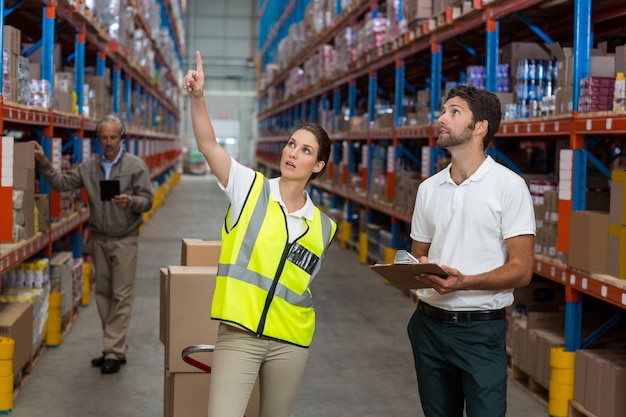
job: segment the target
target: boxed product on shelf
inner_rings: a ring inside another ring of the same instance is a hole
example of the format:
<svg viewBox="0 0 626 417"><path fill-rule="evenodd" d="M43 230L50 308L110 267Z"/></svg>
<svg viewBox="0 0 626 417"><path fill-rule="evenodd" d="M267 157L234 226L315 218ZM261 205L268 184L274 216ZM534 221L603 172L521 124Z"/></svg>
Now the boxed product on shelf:
<svg viewBox="0 0 626 417"><path fill-rule="evenodd" d="M35 194L34 198L35 200L35 206L37 209L37 226L38 224L37 232L45 232L49 225L49 199L47 194Z"/></svg>
<svg viewBox="0 0 626 417"><path fill-rule="evenodd" d="M576 351L575 374L575 383L574 400L594 415L605 417L618 417L623 415L626 399L623 394L626 389L626 364L624 360L626 356L626 351L622 349L585 349Z"/></svg>
<svg viewBox="0 0 626 417"><path fill-rule="evenodd" d="M50 261L50 272L51 292L60 292L62 295L61 313L63 317L70 312L73 306L74 290L73 275L72 273L73 261L71 252L57 252L52 257Z"/></svg>
<svg viewBox="0 0 626 417"><path fill-rule="evenodd" d="M582 211L572 211L570 215L569 258L569 265L582 271L594 274L607 274L607 260L608 246L609 214L604 212Z"/></svg>
<svg viewBox="0 0 626 417"><path fill-rule="evenodd" d="M626 256L623 255L626 253L626 226L624 225L609 223L608 228L608 249L607 272L608 274L621 279L626 279Z"/></svg>
<svg viewBox="0 0 626 417"><path fill-rule="evenodd" d="M557 60L557 85L560 87L571 86L573 81L573 74L574 56L572 47L563 47L558 43L554 43L549 45L550 50ZM606 53L604 49L597 48L590 49L589 64L589 76L611 77L615 77L615 55Z"/></svg>
<svg viewBox="0 0 626 417"><path fill-rule="evenodd" d="M33 349L33 306L27 302L9 302L11 303L0 302L0 336L10 337L15 340L15 347L13 361L13 375L19 374L27 363L31 360Z"/></svg>
<svg viewBox="0 0 626 417"><path fill-rule="evenodd" d="M31 43L21 43L21 55L28 57L30 63L35 63L42 64L42 52L43 48L41 44ZM53 73L61 70L63 66L62 63L62 49L61 44L55 43L53 47Z"/></svg>
<svg viewBox="0 0 626 417"><path fill-rule="evenodd" d="M610 206L609 210L610 216L610 223L621 225L626 225L626 170L613 170L612 172L610 188Z"/></svg>

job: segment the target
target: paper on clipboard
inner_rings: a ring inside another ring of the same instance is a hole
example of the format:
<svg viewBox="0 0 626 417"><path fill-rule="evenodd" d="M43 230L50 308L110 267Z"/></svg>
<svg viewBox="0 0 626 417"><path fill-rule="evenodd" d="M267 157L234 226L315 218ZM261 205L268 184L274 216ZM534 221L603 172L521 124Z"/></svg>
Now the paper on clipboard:
<svg viewBox="0 0 626 417"><path fill-rule="evenodd" d="M432 263L422 263L420 264L379 264L371 265L370 268L388 281L397 288L403 290L427 288L429 287L419 280L415 279L415 275L422 273L427 273L436 275L446 279L449 274L442 269L439 265Z"/></svg>

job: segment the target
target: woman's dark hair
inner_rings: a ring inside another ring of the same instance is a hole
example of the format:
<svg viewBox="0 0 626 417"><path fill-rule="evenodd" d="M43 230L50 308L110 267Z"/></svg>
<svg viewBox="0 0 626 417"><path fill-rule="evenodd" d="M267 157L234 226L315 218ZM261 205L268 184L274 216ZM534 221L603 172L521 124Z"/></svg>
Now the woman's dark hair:
<svg viewBox="0 0 626 417"><path fill-rule="evenodd" d="M315 123L305 122L293 130L292 134L299 130L305 130L313 134L317 141L319 148L317 157L317 161L323 161L325 164L321 171L317 173L312 173L309 179L310 181L320 176L325 172L329 159L331 151L331 141L326 131L322 127Z"/></svg>
<svg viewBox="0 0 626 417"><path fill-rule="evenodd" d="M485 150L498 131L502 115L501 106L499 99L495 94L487 91L464 85L461 85L451 89L447 96L447 100L454 97L458 97L464 99L468 104L468 106L473 115L473 122L487 120L488 124L488 129L487 133L483 139L483 143Z"/></svg>

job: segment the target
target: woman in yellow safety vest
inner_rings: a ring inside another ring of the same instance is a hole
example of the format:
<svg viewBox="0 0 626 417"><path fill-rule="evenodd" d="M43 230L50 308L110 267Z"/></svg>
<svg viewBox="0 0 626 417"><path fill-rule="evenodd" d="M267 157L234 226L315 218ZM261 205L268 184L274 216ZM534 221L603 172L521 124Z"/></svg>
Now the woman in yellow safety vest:
<svg viewBox="0 0 626 417"><path fill-rule="evenodd" d="M230 202L222 232L222 246L212 307L212 318L220 321L213 359L208 417L242 417L258 375L261 382L260 417L290 417L299 385L303 375L310 345L316 327L310 284L319 271L325 254L336 232L336 223L314 205L305 189L308 182L324 172L330 153L330 140L326 132L316 124L306 123L297 128L290 136L282 152L280 163L281 177L269 179L232 159L218 143L207 111L204 96L204 75L201 54L196 52L197 68L184 75L183 86L189 94L192 124L197 144Z"/></svg>

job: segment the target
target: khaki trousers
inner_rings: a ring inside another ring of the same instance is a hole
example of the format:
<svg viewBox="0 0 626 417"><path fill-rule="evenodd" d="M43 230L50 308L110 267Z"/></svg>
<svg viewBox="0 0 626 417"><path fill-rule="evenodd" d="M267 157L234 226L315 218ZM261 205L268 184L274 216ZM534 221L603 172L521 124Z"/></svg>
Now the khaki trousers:
<svg viewBox="0 0 626 417"><path fill-rule="evenodd" d="M264 337L258 337L251 333L222 323L219 327L215 351L213 355L208 413L208 417L243 417L258 374L260 383L260 417L290 417L299 386L303 376L308 356L308 349Z"/></svg>
<svg viewBox="0 0 626 417"><path fill-rule="evenodd" d="M127 347L126 338L131 318L137 262L138 236L132 236L123 238L92 237L95 271L95 297L103 329L103 354L106 359L120 359L125 358Z"/></svg>

